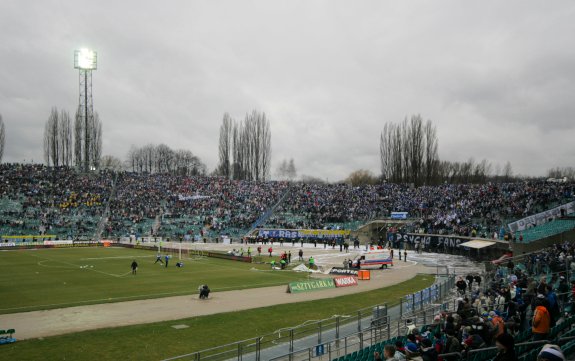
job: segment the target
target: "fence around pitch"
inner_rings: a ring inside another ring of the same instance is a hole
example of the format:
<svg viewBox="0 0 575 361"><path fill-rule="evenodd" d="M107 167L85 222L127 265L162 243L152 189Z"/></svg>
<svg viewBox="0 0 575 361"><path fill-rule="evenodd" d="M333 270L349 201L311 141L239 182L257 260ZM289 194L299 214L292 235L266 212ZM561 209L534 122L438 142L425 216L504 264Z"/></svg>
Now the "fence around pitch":
<svg viewBox="0 0 575 361"><path fill-rule="evenodd" d="M291 361L294 354L302 352L295 350L295 342L308 337L314 340L313 345L328 345L334 342L338 342L338 347L333 349L340 352L348 347L339 347L339 342L349 343L350 347L356 345L349 336L342 336L341 331L344 327L355 329L354 334L365 336L366 330L369 330L370 336L365 339L373 342L377 339L382 340L390 337L394 334L403 332L407 327L407 320L422 325L432 322L434 316L448 305L446 304L424 304L424 298L420 297L419 302L409 314L400 307L398 317L392 320L388 314L390 309L388 304L381 304L360 309L346 316L339 316L308 323L297 327L281 329L273 333L216 347L169 358L163 361L174 360L253 360L257 361L261 360L261 350L280 345L285 345L289 350L288 357ZM437 294L438 298L432 301L437 301L447 296L455 284L455 277L451 275L442 280L440 290ZM333 333L334 337L330 341L325 337L325 333ZM401 299L393 305L401 305Z"/></svg>

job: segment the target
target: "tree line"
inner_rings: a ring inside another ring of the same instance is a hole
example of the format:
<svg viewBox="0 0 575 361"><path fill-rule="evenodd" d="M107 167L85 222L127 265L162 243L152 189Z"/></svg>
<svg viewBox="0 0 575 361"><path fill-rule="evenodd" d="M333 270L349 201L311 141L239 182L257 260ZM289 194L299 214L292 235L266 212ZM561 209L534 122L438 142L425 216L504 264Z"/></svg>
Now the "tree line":
<svg viewBox="0 0 575 361"><path fill-rule="evenodd" d="M53 107L45 124L43 145L44 153L44 159L47 165L56 167L61 166L74 166L81 168L85 165L86 159L85 144L84 139L86 132L82 116L77 111L74 120L74 126L72 130L71 118L69 112ZM90 139L88 153L88 164L90 169L99 169L102 155L102 125L97 111L92 118L88 120L88 129L87 134Z"/></svg>
<svg viewBox="0 0 575 361"><path fill-rule="evenodd" d="M560 179L566 177L571 180L575 179L575 168L573 167L555 167L557 168L552 168L548 170L547 174L548 178L553 178Z"/></svg>
<svg viewBox="0 0 575 361"><path fill-rule="evenodd" d="M204 176L207 172L207 167L200 159L189 150L179 149L181 150L173 150L168 146L164 144L155 145L149 144L142 147L132 146L127 155L126 168L134 172L141 173L163 173L186 176ZM118 164L111 159L106 158L106 164Z"/></svg>
<svg viewBox="0 0 575 361"><path fill-rule="evenodd" d="M246 115L243 121L237 121L231 118L229 114L225 113L220 127L219 142L219 163L215 173L219 175L230 179L264 181L270 176L271 150L271 134L270 123L265 114L255 110L251 113Z"/></svg>
<svg viewBox="0 0 575 361"><path fill-rule="evenodd" d="M380 135L380 154L381 176L383 181L394 183L408 183L416 186L425 185L434 185L446 182L451 183L483 183L490 179L492 171L492 165L485 159L477 162L472 158L465 162L440 161L438 153L439 143L436 128L430 120L424 122L420 115L413 115L408 121L407 117L400 123L389 122L385 124ZM513 174L511 164L507 162L501 175L496 170L496 177L504 181L509 181ZM370 178L365 174L352 174L355 181Z"/></svg>
<svg viewBox="0 0 575 361"><path fill-rule="evenodd" d="M2 116L0 113L0 162L2 161L4 152L5 140L5 128Z"/></svg>

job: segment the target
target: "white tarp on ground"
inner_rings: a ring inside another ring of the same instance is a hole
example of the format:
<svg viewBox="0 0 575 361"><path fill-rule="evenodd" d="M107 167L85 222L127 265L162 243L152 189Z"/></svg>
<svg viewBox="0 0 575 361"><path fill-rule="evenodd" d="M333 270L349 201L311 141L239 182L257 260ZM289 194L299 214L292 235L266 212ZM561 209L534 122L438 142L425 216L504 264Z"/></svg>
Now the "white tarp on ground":
<svg viewBox="0 0 575 361"><path fill-rule="evenodd" d="M473 240L471 241L470 241L459 244L460 247L465 247L477 249L484 248L492 245L496 243L497 242L478 240Z"/></svg>
<svg viewBox="0 0 575 361"><path fill-rule="evenodd" d="M309 268L304 264L300 264L292 269L294 271L298 272L302 272L321 273L321 271L317 270L313 270Z"/></svg>

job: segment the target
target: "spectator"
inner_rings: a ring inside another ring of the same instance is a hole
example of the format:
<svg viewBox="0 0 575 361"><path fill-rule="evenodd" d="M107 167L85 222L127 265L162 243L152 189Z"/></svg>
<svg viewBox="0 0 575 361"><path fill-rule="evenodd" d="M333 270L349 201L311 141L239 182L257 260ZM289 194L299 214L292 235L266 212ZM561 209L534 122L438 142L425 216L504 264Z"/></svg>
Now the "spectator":
<svg viewBox="0 0 575 361"><path fill-rule="evenodd" d="M515 353L514 344L515 344L514 339L512 335L505 333L503 333L496 338L496 345L498 352L494 360L495 361L517 361L517 357Z"/></svg>
<svg viewBox="0 0 575 361"><path fill-rule="evenodd" d="M532 326L533 340L536 341L541 340L545 340L549 334L550 328L550 315L547 309L544 305L545 296L539 294L537 297L535 310L533 316L532 322Z"/></svg>
<svg viewBox="0 0 575 361"><path fill-rule="evenodd" d="M427 338L423 338L421 342L421 356L423 360L424 361L437 361L438 359L438 354L431 340Z"/></svg>
<svg viewBox="0 0 575 361"><path fill-rule="evenodd" d="M549 344L545 344L542 348L539 354L538 353L537 361L565 361L565 357L560 347L556 345Z"/></svg>
<svg viewBox="0 0 575 361"><path fill-rule="evenodd" d="M384 348L383 353L385 360L396 361L400 361L405 360L405 356L397 351L394 345L385 345ZM397 355L399 354L403 356L403 358L398 358Z"/></svg>

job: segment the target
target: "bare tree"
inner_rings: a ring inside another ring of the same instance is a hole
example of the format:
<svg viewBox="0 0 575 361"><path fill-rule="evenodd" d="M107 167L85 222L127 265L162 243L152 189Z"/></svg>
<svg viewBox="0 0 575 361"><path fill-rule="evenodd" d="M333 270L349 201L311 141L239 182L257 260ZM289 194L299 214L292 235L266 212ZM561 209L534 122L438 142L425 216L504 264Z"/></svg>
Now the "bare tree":
<svg viewBox="0 0 575 361"><path fill-rule="evenodd" d="M133 145L131 145L126 157L126 169L130 169L133 173L137 171L137 169L138 149Z"/></svg>
<svg viewBox="0 0 575 361"><path fill-rule="evenodd" d="M65 166L72 166L72 138L71 121L69 113L67 111L61 110L59 118L59 140L60 152L59 150L61 164Z"/></svg>
<svg viewBox="0 0 575 361"><path fill-rule="evenodd" d="M5 127L2 116L0 113L0 163L2 162L5 144Z"/></svg>
<svg viewBox="0 0 575 361"><path fill-rule="evenodd" d="M223 176L227 178L231 178L232 174L232 166L231 162L232 156L232 149L233 127L233 120L228 113L225 113L223 119L221 127L220 125L219 146L219 158L220 162L218 168L218 173Z"/></svg>
<svg viewBox="0 0 575 361"><path fill-rule="evenodd" d="M127 155L126 166L134 172L144 173L164 173L185 176L204 176L207 172L207 167L202 161L189 150L173 150L164 144L157 145L149 144L141 148L138 148L132 145Z"/></svg>
<svg viewBox="0 0 575 361"><path fill-rule="evenodd" d="M236 121L234 122L232 134L232 144L233 148L232 152L233 156L232 168L233 172L233 179L244 179L243 168L244 170L243 161L242 141L241 128Z"/></svg>
<svg viewBox="0 0 575 361"><path fill-rule="evenodd" d="M406 118L400 124L390 123L386 123L380 136L380 161L383 179L397 183L408 182L418 185L424 183L428 174L432 174L433 170L426 168L437 164L436 160L437 148L437 142L435 130L429 121L424 130L422 117L418 115L412 116L410 120ZM429 141L430 147L426 146ZM429 150L429 157L426 155ZM428 136L433 139L428 140Z"/></svg>
<svg viewBox="0 0 575 361"><path fill-rule="evenodd" d="M86 163L88 169L99 169L102 155L102 124L99 115L96 111L93 117L89 117L87 124L88 130L85 129L86 125L82 114L77 111L75 116L74 125L74 146L73 150L75 166L79 169L86 169ZM88 144L89 149L86 151L86 143L85 139L86 135L90 138ZM71 155L70 157L70 164L71 162Z"/></svg>
<svg viewBox="0 0 575 361"><path fill-rule="evenodd" d="M423 122L421 116L417 115L418 116L412 116L409 123L406 127L407 142L408 146L407 152L408 152L409 173L407 176L408 181L416 185L422 184L422 180L424 156L425 146L424 148Z"/></svg>
<svg viewBox="0 0 575 361"><path fill-rule="evenodd" d="M492 169L491 164L485 159L478 163L472 158L465 162L458 162L440 161L438 154L438 141L436 128L429 119L424 125L421 115L416 115L409 119L405 118L402 123L386 123L380 136L380 161L382 176L384 180L395 183L410 183L418 186L424 184L438 184L442 182L459 183L483 183L487 181Z"/></svg>
<svg viewBox="0 0 575 361"><path fill-rule="evenodd" d="M366 170L358 170L351 173L348 177L345 182L350 184L353 186L360 186L364 185L377 184L378 180L370 171Z"/></svg>
<svg viewBox="0 0 575 361"><path fill-rule="evenodd" d="M56 167L61 166L70 166L72 163L72 138L71 123L69 113L63 110L59 112L55 106L51 111L50 115L45 125L44 134L44 158L47 165L51 165Z"/></svg>
<svg viewBox="0 0 575 361"><path fill-rule="evenodd" d="M265 116L264 112L263 118L260 122L261 131L259 134L260 139L262 143L262 151L260 159L260 165L262 170L261 174L264 181L269 178L270 173L271 169L271 128L269 120Z"/></svg>
<svg viewBox="0 0 575 361"><path fill-rule="evenodd" d="M110 155L106 155L102 157L101 156L100 165L100 169L107 169L115 171L121 171L123 168L122 161L118 158Z"/></svg>
<svg viewBox="0 0 575 361"><path fill-rule="evenodd" d="M294 181L295 180L297 176L297 172L293 158L291 158L288 164L287 169L287 177L290 181Z"/></svg>
<svg viewBox="0 0 575 361"><path fill-rule="evenodd" d="M288 168L288 163L286 159L284 159L279 165L276 171L276 175L278 178L279 179L283 180L287 178Z"/></svg>
<svg viewBox="0 0 575 361"><path fill-rule="evenodd" d="M59 129L59 114L57 108L53 107L51 110L50 115L45 125L44 134L44 159L47 165L50 166L58 167L60 162Z"/></svg>
<svg viewBox="0 0 575 361"><path fill-rule="evenodd" d="M548 178L557 178L557 179L566 177L571 180L575 179L575 168L571 167L555 167L557 168L552 168L548 170L547 174Z"/></svg>
<svg viewBox="0 0 575 361"><path fill-rule="evenodd" d="M88 131L90 139L89 164L92 169L99 169L99 165L102 153L102 124L100 120L99 114L95 111L94 117L90 120L88 124L89 128Z"/></svg>
<svg viewBox="0 0 575 361"><path fill-rule="evenodd" d="M155 171L159 173L170 173L173 167L174 157L174 153L168 146L164 144L159 144L155 149Z"/></svg>
<svg viewBox="0 0 575 361"><path fill-rule="evenodd" d="M438 142L436 128L429 119L425 125L424 129L425 141L425 163L424 167L425 171L425 183L429 185L433 184L437 174L437 170L439 162L438 151Z"/></svg>
<svg viewBox="0 0 575 361"><path fill-rule="evenodd" d="M84 152L83 151L83 138L84 134L83 129L84 129L83 120L81 113L77 110L75 115L74 124L74 163L77 169L82 169L83 165L82 161Z"/></svg>
<svg viewBox="0 0 575 361"><path fill-rule="evenodd" d="M265 114L254 110L251 114L247 114L242 122L233 121L229 116L225 116L220 131L220 145L219 149L220 159L220 163L218 167L220 174L226 175L226 167L232 179L241 179L263 181L269 177L271 166L271 136L270 123ZM231 149L227 146L231 144Z"/></svg>
<svg viewBox="0 0 575 361"><path fill-rule="evenodd" d="M395 125L388 123L386 123L380 136L380 159L382 178L387 181L391 179L394 175L393 162L393 131L391 128Z"/></svg>
<svg viewBox="0 0 575 361"><path fill-rule="evenodd" d="M513 176L513 172L511 164L508 160L503 168L502 175L505 182L509 182L512 178Z"/></svg>

